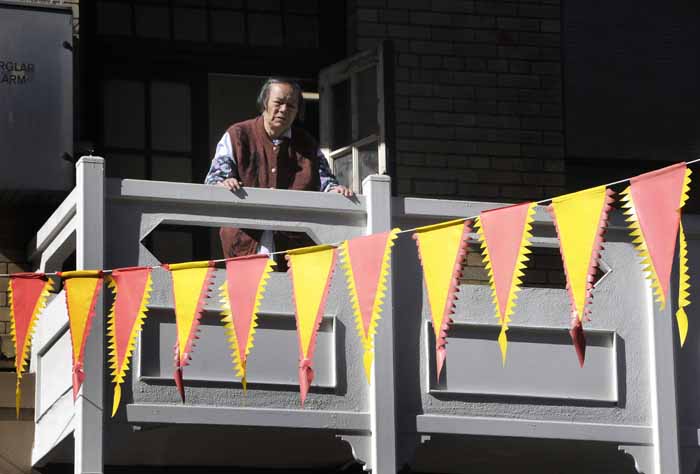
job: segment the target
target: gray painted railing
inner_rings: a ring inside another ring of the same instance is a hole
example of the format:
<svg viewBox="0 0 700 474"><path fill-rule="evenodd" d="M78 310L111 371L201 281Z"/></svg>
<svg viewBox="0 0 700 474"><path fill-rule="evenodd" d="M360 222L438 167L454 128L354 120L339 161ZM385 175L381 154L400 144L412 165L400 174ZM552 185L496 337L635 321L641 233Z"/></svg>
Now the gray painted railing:
<svg viewBox="0 0 700 474"><path fill-rule="evenodd" d="M432 332L415 245L410 235L402 234L394 247L390 288L378 330L372 385L364 381L361 350L341 271L336 269L319 335L315 361L316 378L304 409L300 408L296 375L297 351L290 282L284 274L271 275L250 360L248 393L244 392L231 367L228 345L218 319L218 297L210 298L191 365L184 370L188 403L182 406L171 379L174 321L168 274L156 269L149 315L135 352L129 377L123 387L122 405L115 419L107 418L102 407L111 407L112 389L105 359L104 331L105 306L100 302L86 353L86 380L76 405L70 395L70 344L63 293L59 293L50 302L38 326L32 358L37 380L34 464L74 460L76 473L102 473L103 464L171 464L255 462L308 465L312 456L319 465L335 457L333 436L348 441L356 458L378 473L395 472L397 466L415 462L416 447L442 444L445 439L477 436L610 443L634 456L638 470L647 474L692 473L698 458L698 326L691 307L687 348L679 352L671 309L658 310L620 219L610 224L603 256L606 273L594 289L593 320L586 324L588 343L586 366L580 369L567 332L569 303L564 289L526 288L521 292L511 326L508 362L503 368L496 341L497 331L488 286L462 285L449 339L447 361L441 381L435 380ZM390 197L390 179L373 175L364 182L364 195L353 201L333 194L254 189L235 194L214 186L130 180L104 180L102 158L86 157L79 160L77 187L41 229L29 250L39 269L52 272L75 249L78 268L109 268L160 263L141 242L161 224L215 227L228 225L307 232L318 243L330 243L399 226L404 228L472 215L500 204ZM272 458L249 447L234 458L220 445L223 432L227 439L243 442L255 434L269 442L291 432ZM540 208L535 216L535 247L557 247L549 216ZM685 215L691 257L700 253L697 218ZM214 289L223 283L223 270L216 270ZM432 455L425 449L421 463Z"/></svg>

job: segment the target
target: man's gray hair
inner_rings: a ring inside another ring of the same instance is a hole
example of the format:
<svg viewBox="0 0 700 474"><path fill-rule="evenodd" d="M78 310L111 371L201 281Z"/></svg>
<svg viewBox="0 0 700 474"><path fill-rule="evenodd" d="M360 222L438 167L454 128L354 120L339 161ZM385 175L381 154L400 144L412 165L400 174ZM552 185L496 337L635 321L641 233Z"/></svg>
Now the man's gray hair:
<svg viewBox="0 0 700 474"><path fill-rule="evenodd" d="M297 96L297 109L298 107L297 119L303 122L305 109L304 105L303 90L299 83L289 78L277 77L269 77L261 88L258 95L256 103L260 113L264 112L269 98L269 89L274 84L286 84L292 87Z"/></svg>

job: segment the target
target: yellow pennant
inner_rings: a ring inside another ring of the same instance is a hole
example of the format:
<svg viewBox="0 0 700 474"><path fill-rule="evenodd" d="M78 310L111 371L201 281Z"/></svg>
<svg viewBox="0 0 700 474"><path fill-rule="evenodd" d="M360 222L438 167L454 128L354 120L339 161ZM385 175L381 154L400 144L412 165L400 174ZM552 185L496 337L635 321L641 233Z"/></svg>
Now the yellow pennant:
<svg viewBox="0 0 700 474"><path fill-rule="evenodd" d="M80 271L61 272L59 275L63 278L66 296L66 300L73 351L73 396L76 400L79 389L84 379L84 354L85 346L90 330L97 297L103 281L101 270L84 270Z"/></svg>
<svg viewBox="0 0 700 474"><path fill-rule="evenodd" d="M467 251L467 243L471 222L460 219L423 227L416 229L414 236L416 240L424 277L424 281L428 297L435 339L436 355L436 375L439 380L446 356L446 338L451 320L450 316L454 313L454 303L458 289L458 285Z"/></svg>
<svg viewBox="0 0 700 474"><path fill-rule="evenodd" d="M192 349L192 342L196 334L200 317L208 291L213 269L208 261L201 261L178 264L172 264L168 265L173 281L173 293L176 318L177 334L178 357L182 366L186 365Z"/></svg>
<svg viewBox="0 0 700 474"><path fill-rule="evenodd" d="M182 368L189 364L204 305L210 288L213 272L213 267L211 261L198 261L178 264L169 264L165 267L170 271L172 278L172 287L175 311L177 334L175 350L176 356L175 361L176 369L174 375L177 388L184 403L185 395L182 376Z"/></svg>
<svg viewBox="0 0 700 474"><path fill-rule="evenodd" d="M611 197L612 192L604 186L601 186L554 198L550 206L560 243L560 249L564 265L572 308L580 322L586 313L592 287L592 281L599 259L604 229L607 222L607 216L610 209Z"/></svg>
<svg viewBox="0 0 700 474"><path fill-rule="evenodd" d="M312 362L316 341L317 332L321 322L336 260L336 248L326 245L321 245L288 251L287 256L289 263L289 272L292 278L293 292L296 309L296 319L299 342L299 354L300 358L299 373L302 406L313 378Z"/></svg>

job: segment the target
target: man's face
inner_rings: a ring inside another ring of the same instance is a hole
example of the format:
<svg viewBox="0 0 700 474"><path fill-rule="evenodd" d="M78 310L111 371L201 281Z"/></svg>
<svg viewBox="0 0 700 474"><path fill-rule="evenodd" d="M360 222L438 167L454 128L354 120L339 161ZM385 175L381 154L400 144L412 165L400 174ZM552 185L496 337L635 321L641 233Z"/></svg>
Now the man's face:
<svg viewBox="0 0 700 474"><path fill-rule="evenodd" d="M275 83L270 86L268 99L265 110L263 113L263 117L268 129L276 134L282 134L291 126L295 119L298 112L298 97L291 85L282 83Z"/></svg>

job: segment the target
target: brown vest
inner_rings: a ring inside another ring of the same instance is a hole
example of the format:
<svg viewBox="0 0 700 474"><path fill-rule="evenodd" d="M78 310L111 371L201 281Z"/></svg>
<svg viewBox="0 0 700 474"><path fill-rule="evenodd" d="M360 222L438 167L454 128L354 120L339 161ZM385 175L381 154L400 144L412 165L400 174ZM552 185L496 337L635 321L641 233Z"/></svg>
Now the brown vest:
<svg viewBox="0 0 700 474"><path fill-rule="evenodd" d="M320 187L318 148L316 141L302 129L293 128L291 139L284 139L278 146L274 145L264 129L262 116L230 126L228 131L237 165L238 174L244 187L319 191ZM223 252L225 258L255 254L262 231L249 229L221 228L220 233ZM276 250L285 250L295 247L314 244L310 239L303 239L287 233L274 232Z"/></svg>

